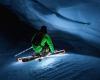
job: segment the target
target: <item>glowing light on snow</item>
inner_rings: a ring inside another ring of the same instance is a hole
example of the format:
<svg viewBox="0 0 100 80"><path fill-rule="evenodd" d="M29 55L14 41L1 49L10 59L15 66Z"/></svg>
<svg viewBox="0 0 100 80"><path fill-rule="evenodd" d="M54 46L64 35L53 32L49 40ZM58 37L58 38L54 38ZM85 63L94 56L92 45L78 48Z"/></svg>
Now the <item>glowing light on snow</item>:
<svg viewBox="0 0 100 80"><path fill-rule="evenodd" d="M11 66L21 67L24 66L29 66L34 65L34 68L39 69L43 68L41 69L49 67L47 68L53 68L54 67L54 63L55 64L61 60L61 58L62 60L64 56L69 55L69 53L67 54L58 54L52 55L48 56L50 55L40 58L42 59L39 63L39 59L38 61L39 57L38 59L31 61L27 62L23 62L20 60L12 63Z"/></svg>
<svg viewBox="0 0 100 80"><path fill-rule="evenodd" d="M52 65L61 59L61 57L62 57L66 55L70 55L68 54L57 54L55 55L47 56L41 61L39 65L41 68L52 67L54 66Z"/></svg>
<svg viewBox="0 0 100 80"><path fill-rule="evenodd" d="M22 64L22 62L13 62L12 65L14 66Z"/></svg>
<svg viewBox="0 0 100 80"><path fill-rule="evenodd" d="M48 67L52 67L52 64L57 60L54 58L51 58L47 59L41 62L40 66L43 68Z"/></svg>

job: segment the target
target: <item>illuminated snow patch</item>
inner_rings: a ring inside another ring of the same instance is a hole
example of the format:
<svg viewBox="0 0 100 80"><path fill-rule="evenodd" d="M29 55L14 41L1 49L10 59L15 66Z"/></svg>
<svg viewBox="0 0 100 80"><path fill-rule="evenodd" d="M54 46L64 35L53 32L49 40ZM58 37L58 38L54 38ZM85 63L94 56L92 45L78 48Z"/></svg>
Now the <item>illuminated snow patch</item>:
<svg viewBox="0 0 100 80"><path fill-rule="evenodd" d="M19 65L24 63L22 62L20 62L16 61L18 62L13 62L12 65L13 66Z"/></svg>
<svg viewBox="0 0 100 80"><path fill-rule="evenodd" d="M57 55L53 55L44 57L44 59L40 62L39 62L38 66L41 68L46 68L47 67L52 68L54 64L60 60L60 58L61 60L63 56L68 55L70 54L55 54Z"/></svg>
<svg viewBox="0 0 100 80"><path fill-rule="evenodd" d="M60 60L64 58L64 56L68 55L70 54L54 54L56 55L52 55L40 58L42 59L40 62L38 57L36 60L34 60L26 62L17 61L12 63L11 62L11 66L21 67L25 66L23 67L27 66L26 67L34 66L34 69L40 69L49 68L53 68L54 66L54 64L58 63Z"/></svg>
<svg viewBox="0 0 100 80"><path fill-rule="evenodd" d="M39 66L42 68L49 67L53 67L53 63L57 60L54 58L48 58L50 59L46 59L42 61L41 62Z"/></svg>

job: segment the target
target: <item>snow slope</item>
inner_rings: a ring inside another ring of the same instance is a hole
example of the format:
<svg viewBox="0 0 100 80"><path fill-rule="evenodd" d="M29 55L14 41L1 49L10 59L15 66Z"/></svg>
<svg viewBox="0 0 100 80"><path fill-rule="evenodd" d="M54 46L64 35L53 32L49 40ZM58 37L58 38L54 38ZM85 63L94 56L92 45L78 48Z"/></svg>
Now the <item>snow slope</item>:
<svg viewBox="0 0 100 80"><path fill-rule="evenodd" d="M55 56L48 58L42 59L44 60L40 62L36 61L32 61L24 63L22 63L16 62L15 58L10 56L5 56L3 60L2 57L4 55L0 56L0 61L4 61L2 62L5 63L1 69L0 79L5 80L16 80L14 79L19 80L59 80L57 79L62 80L100 80L100 75L99 77L100 71L100 59L95 57L79 55L72 53L66 53L66 55L59 56ZM6 60L7 59L9 60Z"/></svg>

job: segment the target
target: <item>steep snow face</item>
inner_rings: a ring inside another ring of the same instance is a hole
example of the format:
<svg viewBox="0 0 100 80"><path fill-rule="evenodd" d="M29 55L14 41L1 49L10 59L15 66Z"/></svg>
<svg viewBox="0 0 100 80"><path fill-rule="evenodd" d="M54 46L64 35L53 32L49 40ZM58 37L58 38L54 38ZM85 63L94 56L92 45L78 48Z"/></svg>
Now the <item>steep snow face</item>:
<svg viewBox="0 0 100 80"><path fill-rule="evenodd" d="M5 5L9 5L10 7L11 8L17 12L21 14L19 15L26 19L26 21L34 25L39 26L35 28L38 28L42 25L47 25L49 30L54 30L58 29L72 34L76 35L89 42L90 42L90 44L98 48L100 48L100 33L99 35L100 30L99 26L100 26L100 9L100 5L99 1L91 0L73 0L64 0L66 1L58 0L54 0L56 1L50 0L15 0L5 0L1 2L2 3L4 2Z"/></svg>

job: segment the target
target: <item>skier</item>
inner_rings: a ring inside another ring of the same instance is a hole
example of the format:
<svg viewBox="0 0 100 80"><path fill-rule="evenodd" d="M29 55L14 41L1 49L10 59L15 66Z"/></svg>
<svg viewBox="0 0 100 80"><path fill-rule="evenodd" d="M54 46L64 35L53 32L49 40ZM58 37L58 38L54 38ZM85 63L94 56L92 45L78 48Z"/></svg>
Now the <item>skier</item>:
<svg viewBox="0 0 100 80"><path fill-rule="evenodd" d="M49 55L59 54L63 53L61 54L65 53L65 52L64 48L63 50L55 50L54 47L53 43L50 36L47 34L47 27L46 26L42 26L40 30L33 36L31 42L32 42L32 46L29 48L15 55L15 57L31 49L33 49L35 53L36 54L31 55L33 56L21 57L20 57L16 59L20 62L25 62L30 61L36 59L38 59L40 62L42 60L44 56Z"/></svg>
<svg viewBox="0 0 100 80"><path fill-rule="evenodd" d="M35 52L35 56L36 55L41 57L43 55L47 55L47 53L51 52L53 55L54 51L54 46L50 36L47 34L47 27L46 26L42 26L40 30L39 29L39 33L38 31L33 37L32 40L32 47Z"/></svg>

